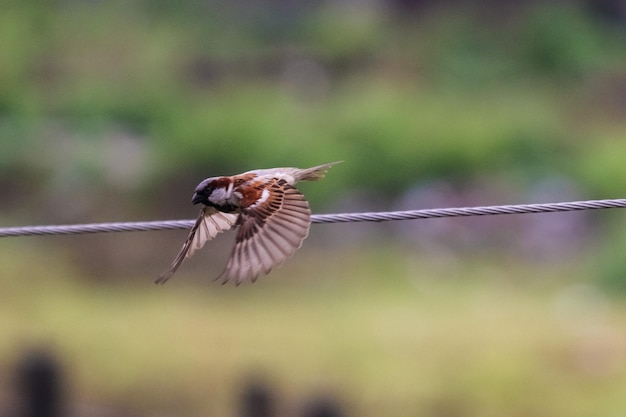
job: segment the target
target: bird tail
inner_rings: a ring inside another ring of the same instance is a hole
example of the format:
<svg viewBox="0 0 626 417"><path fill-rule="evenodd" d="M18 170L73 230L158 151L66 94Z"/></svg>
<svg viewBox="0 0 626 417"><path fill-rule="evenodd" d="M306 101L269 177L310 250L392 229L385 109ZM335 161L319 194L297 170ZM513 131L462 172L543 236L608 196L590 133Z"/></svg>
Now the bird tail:
<svg viewBox="0 0 626 417"><path fill-rule="evenodd" d="M335 162L329 163L305 169L301 169L296 172L294 176L295 176L297 181L305 180L310 181L316 181L322 179L325 175L329 168L344 161L337 161Z"/></svg>

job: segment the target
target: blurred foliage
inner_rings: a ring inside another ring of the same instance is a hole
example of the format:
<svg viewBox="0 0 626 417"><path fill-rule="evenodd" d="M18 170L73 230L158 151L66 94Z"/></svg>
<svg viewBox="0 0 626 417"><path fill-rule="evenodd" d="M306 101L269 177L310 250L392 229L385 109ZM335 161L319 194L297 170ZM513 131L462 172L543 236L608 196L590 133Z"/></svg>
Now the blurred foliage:
<svg viewBox="0 0 626 417"><path fill-rule="evenodd" d="M626 261L622 255L626 249L626 221L616 218L613 223L613 227L602 240L599 253L591 267L594 272L590 275L594 278L590 281L616 296L623 297L626 293Z"/></svg>
<svg viewBox="0 0 626 417"><path fill-rule="evenodd" d="M526 191L545 178L566 177L576 184L581 195L602 198L622 196L626 166L621 160L626 136L625 116L626 76L626 29L609 16L597 13L597 3L518 4L494 2L484 9L463 2L403 9L403 3L353 2L212 2L188 1L180 3L131 1L31 1L5 3L0 18L0 179L3 215L53 223L182 215L191 187L206 176L236 173L255 168L286 165L303 166L344 159L323 186L302 185L314 208L336 204L354 193L365 196L360 209L392 208L408 191L433 181L444 181L460 189L477 180L492 188L507 184L511 192L504 200L523 203Z"/></svg>
<svg viewBox="0 0 626 417"><path fill-rule="evenodd" d="M146 138L141 144L152 156L155 167L144 180L178 175L183 165L193 184L200 175L231 173L260 166L303 165L339 159L348 161L331 185L336 189L359 187L365 176L392 198L421 180L437 177L458 180L483 174L517 176L530 181L551 171L579 177L592 194L616 194L624 188L618 182L597 180L607 174L593 139L598 129L610 124L618 141L626 135L619 119L603 118L604 106L586 107L585 87L598 78L614 76L614 83L624 83L624 27L612 27L572 4L526 6L498 20L465 6L419 14L401 24L388 7L334 3L311 5L218 3L188 2L173 8L161 2L12 2L2 11L0 29L0 140L4 151L0 167L5 172L25 164L46 164L41 158L33 158L29 149L46 146L49 124L60 124L80 141L89 141L94 132L121 129ZM612 164L611 175L619 178L625 164ZM589 122L573 121L579 111L587 113ZM90 159L71 162L82 165L95 163Z"/></svg>

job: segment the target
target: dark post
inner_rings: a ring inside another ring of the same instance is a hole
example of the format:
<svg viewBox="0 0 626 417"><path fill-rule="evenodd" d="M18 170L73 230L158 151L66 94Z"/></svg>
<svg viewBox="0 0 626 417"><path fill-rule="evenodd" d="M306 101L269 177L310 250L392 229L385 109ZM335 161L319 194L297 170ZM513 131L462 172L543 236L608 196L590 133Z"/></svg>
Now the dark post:
<svg viewBox="0 0 626 417"><path fill-rule="evenodd" d="M18 417L62 417L63 384L60 367L53 355L46 351L34 350L25 354L17 366L16 373L16 390L18 398Z"/></svg>
<svg viewBox="0 0 626 417"><path fill-rule="evenodd" d="M302 417L343 417L339 406L335 400L331 398L327 397L317 397L310 401L304 408L302 413Z"/></svg>
<svg viewBox="0 0 626 417"><path fill-rule="evenodd" d="M267 384L258 379L255 379L248 382L243 391L241 399L239 417L275 417L275 406L273 397L270 389Z"/></svg>

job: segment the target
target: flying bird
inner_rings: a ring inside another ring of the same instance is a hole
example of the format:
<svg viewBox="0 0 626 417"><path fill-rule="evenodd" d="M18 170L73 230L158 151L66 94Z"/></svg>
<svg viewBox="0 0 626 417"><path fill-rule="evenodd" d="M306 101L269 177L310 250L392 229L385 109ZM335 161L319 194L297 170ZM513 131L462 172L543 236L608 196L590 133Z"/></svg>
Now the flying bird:
<svg viewBox="0 0 626 417"><path fill-rule="evenodd" d="M162 274L155 282L162 285L173 275L183 262L223 230L237 229L235 244L225 268L216 280L221 278L223 283L233 280L238 285L248 278L253 282L262 274L269 274L273 268L280 265L298 249L308 234L311 222L311 211L308 203L295 186L301 180L316 181L323 178L328 169L339 162L335 162L304 169L290 167L255 170L232 176L211 177L204 180L197 186L192 198L192 204L202 204L201 211L182 248L167 271Z"/></svg>

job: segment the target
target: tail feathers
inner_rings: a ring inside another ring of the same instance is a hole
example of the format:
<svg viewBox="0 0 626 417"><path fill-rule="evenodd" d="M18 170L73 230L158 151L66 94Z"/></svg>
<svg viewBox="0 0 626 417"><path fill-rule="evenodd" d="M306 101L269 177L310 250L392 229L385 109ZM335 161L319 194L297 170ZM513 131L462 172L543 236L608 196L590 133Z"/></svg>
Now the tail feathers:
<svg viewBox="0 0 626 417"><path fill-rule="evenodd" d="M303 180L312 181L316 181L322 179L325 175L329 168L344 161L337 161L330 163L321 165L306 169L302 169L297 172L296 176L298 181Z"/></svg>

